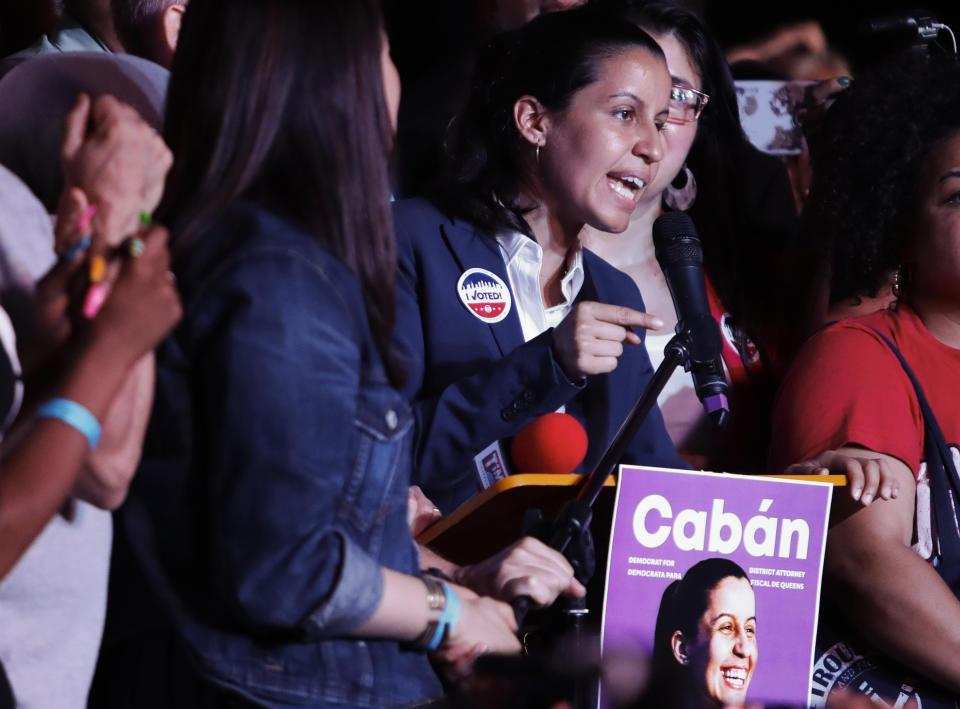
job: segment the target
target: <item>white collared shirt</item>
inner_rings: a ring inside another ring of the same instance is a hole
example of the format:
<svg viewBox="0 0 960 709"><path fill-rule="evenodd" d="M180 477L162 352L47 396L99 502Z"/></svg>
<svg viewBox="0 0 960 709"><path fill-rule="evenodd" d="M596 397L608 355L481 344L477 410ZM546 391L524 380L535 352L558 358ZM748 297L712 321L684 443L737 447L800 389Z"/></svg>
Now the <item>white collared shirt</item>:
<svg viewBox="0 0 960 709"><path fill-rule="evenodd" d="M582 248L578 246L573 252L567 271L561 281L561 290L564 300L558 305L548 308L544 304L540 282L543 254L541 246L534 240L519 232L505 232L496 237L505 263L510 286L525 341L529 341L549 328L557 326L570 311L584 281Z"/></svg>
<svg viewBox="0 0 960 709"><path fill-rule="evenodd" d="M570 311L584 281L582 247L578 246L574 251L566 272L561 281L562 303L550 308L545 307L540 286L540 275L543 257L542 248L536 241L519 232L504 232L496 237L506 268L509 285L525 341L530 341L548 329L557 326ZM509 460L499 441L495 441L474 456L473 463L482 487L486 488L501 477L492 478L487 460L492 458L498 461ZM556 410L561 413L565 413L565 405ZM502 465L499 474L504 474Z"/></svg>

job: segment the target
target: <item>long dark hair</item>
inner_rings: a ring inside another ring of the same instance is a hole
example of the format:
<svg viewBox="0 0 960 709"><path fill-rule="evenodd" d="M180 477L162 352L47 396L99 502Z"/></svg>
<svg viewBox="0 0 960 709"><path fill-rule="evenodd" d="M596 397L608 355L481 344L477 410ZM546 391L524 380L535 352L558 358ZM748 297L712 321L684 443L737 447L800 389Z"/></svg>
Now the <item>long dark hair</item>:
<svg viewBox="0 0 960 709"><path fill-rule="evenodd" d="M652 691L664 699L689 683L689 678L684 677L689 667L679 664L673 653L672 636L679 629L687 638L696 639L698 632L698 623L708 607L710 594L723 579L730 578L750 580L744 570L736 563L726 558L717 557L702 560L688 569L682 579L673 581L667 588L662 596L656 621L651 672L655 686Z"/></svg>
<svg viewBox="0 0 960 709"><path fill-rule="evenodd" d="M382 24L377 0L191 0L185 16L168 89L165 136L176 157L158 215L171 226L174 259L183 258L199 237L236 199L253 200L303 228L346 264L361 282L370 328L391 382L397 387L403 376L390 348L395 312L396 249L388 201L390 186L386 157L391 143L389 123L384 104L380 62Z"/></svg>
<svg viewBox="0 0 960 709"><path fill-rule="evenodd" d="M514 124L513 105L523 95L535 96L549 111L563 111L577 91L595 81L597 61L630 48L640 48L663 60L662 50L645 32L618 18L584 7L568 11L541 15L519 30L495 37L482 49L474 71L470 95L466 105L454 120L447 141L448 163L443 178L434 190L433 198L448 215L465 219L491 233L510 229L533 236L517 202L524 177L523 163L532 156L532 148L522 137Z"/></svg>

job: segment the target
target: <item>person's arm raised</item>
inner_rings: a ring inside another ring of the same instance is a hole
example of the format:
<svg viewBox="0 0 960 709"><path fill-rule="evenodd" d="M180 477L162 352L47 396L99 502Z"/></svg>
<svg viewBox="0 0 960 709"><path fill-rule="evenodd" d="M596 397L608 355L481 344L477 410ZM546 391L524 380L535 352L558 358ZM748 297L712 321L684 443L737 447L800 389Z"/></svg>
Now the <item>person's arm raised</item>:
<svg viewBox="0 0 960 709"><path fill-rule="evenodd" d="M155 227L145 237L145 249L141 258L128 260L122 268L111 296L80 342L77 355L54 396L81 405L97 421L102 421L111 403L134 363L158 344L180 318L181 308L175 287L168 277L169 256L166 247L166 231ZM90 441L78 428L58 418L42 417L35 420L12 447L9 442L4 444L4 458L0 469L0 579L7 573L66 500L81 468L90 451ZM77 263L56 265L66 277Z"/></svg>
<svg viewBox="0 0 960 709"><path fill-rule="evenodd" d="M158 205L173 156L162 138L140 116L135 109L106 94L93 100L81 93L67 117L61 151L61 160L64 176L64 195L69 196L74 189L82 190L90 204L97 207L91 223L92 243L89 254L105 254L108 248L116 246L137 229L140 211L150 212ZM63 231L57 227L58 251L63 247Z"/></svg>

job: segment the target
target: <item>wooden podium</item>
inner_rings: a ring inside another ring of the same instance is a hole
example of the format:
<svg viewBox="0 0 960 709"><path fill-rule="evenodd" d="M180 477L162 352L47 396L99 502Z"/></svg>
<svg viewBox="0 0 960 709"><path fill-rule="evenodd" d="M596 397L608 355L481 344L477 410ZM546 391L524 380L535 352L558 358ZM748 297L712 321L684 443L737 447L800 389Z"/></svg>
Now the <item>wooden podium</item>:
<svg viewBox="0 0 960 709"><path fill-rule="evenodd" d="M463 504L447 516L428 528L418 536L417 541L458 564L476 563L492 555L523 536L524 514L527 509L540 509L548 520L557 514L564 505L576 495L576 486L582 479L583 475L561 474L516 474L500 480ZM614 476L609 476L594 506L594 532L599 531L601 522L608 530L613 510L615 486Z"/></svg>
<svg viewBox="0 0 960 709"><path fill-rule="evenodd" d="M566 503L576 495L576 487L582 479L582 475L544 474L518 474L502 479L466 502L447 516L425 530L418 536L417 541L457 564L476 563L496 553L523 536L524 513L530 509L540 509L547 519L554 517ZM616 484L614 476L609 476L594 505L592 529L598 556L605 558L614 505ZM764 477L830 482L836 486L846 486L846 477L841 475L776 475Z"/></svg>

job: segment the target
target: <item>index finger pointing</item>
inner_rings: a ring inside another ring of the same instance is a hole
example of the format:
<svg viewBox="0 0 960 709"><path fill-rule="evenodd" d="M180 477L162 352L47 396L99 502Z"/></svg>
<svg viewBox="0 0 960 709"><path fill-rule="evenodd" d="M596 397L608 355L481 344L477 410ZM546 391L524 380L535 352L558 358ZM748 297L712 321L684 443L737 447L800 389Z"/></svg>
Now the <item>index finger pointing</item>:
<svg viewBox="0 0 960 709"><path fill-rule="evenodd" d="M599 304L592 310L596 319L625 327L636 326L648 329L661 329L665 323L657 316L620 305Z"/></svg>

